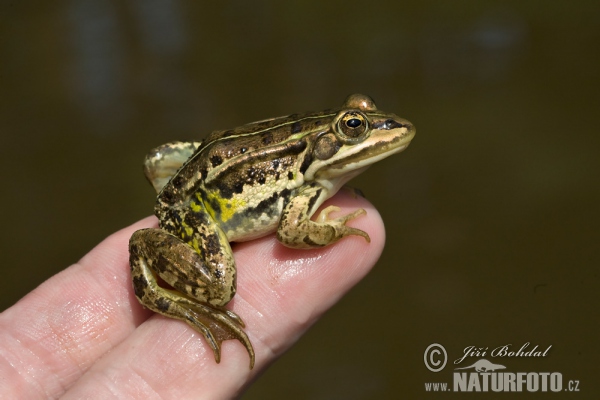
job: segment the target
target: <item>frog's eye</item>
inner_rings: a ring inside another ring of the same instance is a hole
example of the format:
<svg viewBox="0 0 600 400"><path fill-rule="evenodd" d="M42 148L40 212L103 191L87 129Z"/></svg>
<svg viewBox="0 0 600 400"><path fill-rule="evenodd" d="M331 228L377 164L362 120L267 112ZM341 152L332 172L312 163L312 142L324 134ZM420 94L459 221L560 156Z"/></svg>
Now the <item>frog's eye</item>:
<svg viewBox="0 0 600 400"><path fill-rule="evenodd" d="M346 121L346 125L350 128L355 128L359 127L362 123L362 120L361 120L357 118L353 118Z"/></svg>
<svg viewBox="0 0 600 400"><path fill-rule="evenodd" d="M341 133L342 139L346 141L353 142L360 141L362 136L368 131L368 123L367 119L365 115L358 111L349 111L342 116L338 121L337 127L338 132Z"/></svg>

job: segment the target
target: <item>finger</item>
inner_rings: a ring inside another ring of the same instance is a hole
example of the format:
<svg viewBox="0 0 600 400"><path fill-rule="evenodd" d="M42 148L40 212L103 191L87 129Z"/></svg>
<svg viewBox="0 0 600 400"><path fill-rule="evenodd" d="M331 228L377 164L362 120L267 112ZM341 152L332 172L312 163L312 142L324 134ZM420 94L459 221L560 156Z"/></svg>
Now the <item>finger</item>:
<svg viewBox="0 0 600 400"><path fill-rule="evenodd" d="M152 217L139 222L112 235L102 242L79 262L47 280L13 306L0 314L0 382L4 382L0 390L0 397L11 398L54 398L60 395L78 379L100 357L112 349L133 331L150 313L141 309L133 295L127 263L128 255L128 239L135 230L155 224L157 220Z"/></svg>
<svg viewBox="0 0 600 400"><path fill-rule="evenodd" d="M228 307L238 314L246 324L246 330L256 350L256 367L249 371L248 354L239 342L231 340L223 343L221 362L216 364L211 350L204 341L203 337L184 323L156 315L138 327L134 333L90 369L64 397L69 398L95 397L100 398L228 398L234 396L272 361L293 344L304 331L328 308L367 273L379 257L384 243L383 225L378 214L366 200L341 194L328 203L341 206L341 211L333 217L347 214L361 207L367 209L367 216L349 222L352 226L367 231L373 241L369 244L361 237L347 237L335 244L318 250L292 250L284 247L275 240L274 235L233 246L238 267L238 293Z"/></svg>

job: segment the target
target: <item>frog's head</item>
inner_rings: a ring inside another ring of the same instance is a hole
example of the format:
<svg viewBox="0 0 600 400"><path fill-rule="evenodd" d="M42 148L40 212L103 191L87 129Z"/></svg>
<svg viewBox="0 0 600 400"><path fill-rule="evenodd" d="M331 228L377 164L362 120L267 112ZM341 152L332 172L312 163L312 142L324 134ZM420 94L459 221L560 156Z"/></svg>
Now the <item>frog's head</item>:
<svg viewBox="0 0 600 400"><path fill-rule="evenodd" d="M329 130L323 133L317 138L312 151L312 163L305 173L305 180L316 180L326 184L338 187L366 169L370 165L389 156L405 149L413 138L416 131L414 126L410 122L395 115L378 110L370 97L354 93L347 98L341 109L333 119Z"/></svg>

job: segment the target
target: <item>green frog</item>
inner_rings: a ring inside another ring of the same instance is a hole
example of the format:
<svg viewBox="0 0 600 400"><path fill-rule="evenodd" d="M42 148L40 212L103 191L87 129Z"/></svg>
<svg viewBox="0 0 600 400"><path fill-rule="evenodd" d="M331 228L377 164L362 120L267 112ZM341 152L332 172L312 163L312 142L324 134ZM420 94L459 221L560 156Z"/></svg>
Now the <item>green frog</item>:
<svg viewBox="0 0 600 400"><path fill-rule="evenodd" d="M244 345L250 356L250 368L254 366L255 354L241 318L224 307L236 294L236 268L230 242L248 241L275 232L280 243L291 248L318 248L332 244L349 235L358 235L369 241L368 233L348 226L347 222L366 213L362 208L342 217L330 218L329 214L340 209L332 205L323 209L315 220L310 219L324 201L332 196L349 180L379 160L404 150L415 135L415 128L410 122L395 115L378 110L370 96L355 94L348 97L340 109L292 115L255 122L230 130L216 131L200 142L172 142L154 149L147 155L144 166L146 176L158 194L155 209L160 228L138 230L132 236L129 243L131 272L135 294L142 305L160 314L185 321L204 336L218 364L222 340L237 339ZM172 288L166 288L157 283L157 275Z"/></svg>

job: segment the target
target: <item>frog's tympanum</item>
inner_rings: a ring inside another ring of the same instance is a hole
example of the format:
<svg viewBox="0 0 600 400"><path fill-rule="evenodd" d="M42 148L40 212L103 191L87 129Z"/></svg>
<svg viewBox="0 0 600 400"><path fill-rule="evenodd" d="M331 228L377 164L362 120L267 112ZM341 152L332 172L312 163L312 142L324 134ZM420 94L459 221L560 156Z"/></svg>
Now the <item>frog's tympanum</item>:
<svg viewBox="0 0 600 400"><path fill-rule="evenodd" d="M329 214L340 209L332 205L323 209L315 220L310 219L322 203L333 195L349 180L377 161L405 149L415 134L415 127L408 121L377 109L372 99L367 96L355 94L348 97L340 109L275 118L248 124L234 129L214 132L201 142L173 142L152 150L145 159L145 174L158 194L155 213L159 220L159 228L137 230L129 242L131 271L135 294L143 305L160 314L185 321L204 336L219 363L221 341L237 338L246 348L250 357L250 369L254 364L254 352L240 317L224 307L236 294L236 267L229 242L251 240L275 232L278 240L284 245L293 248L318 248L334 243L348 235L358 235L369 241L367 232L346 226L347 222L366 213L362 208L342 217L330 219ZM157 284L157 276L173 288L169 289Z"/></svg>

